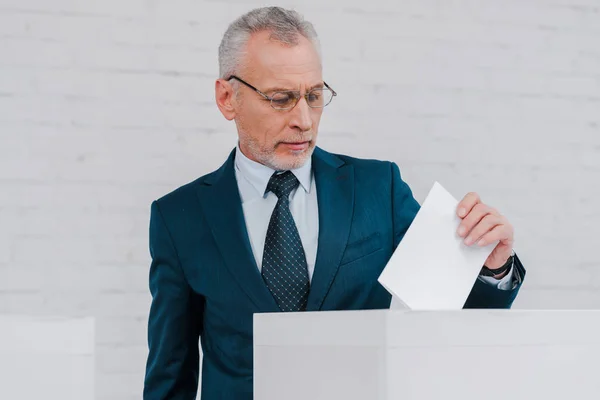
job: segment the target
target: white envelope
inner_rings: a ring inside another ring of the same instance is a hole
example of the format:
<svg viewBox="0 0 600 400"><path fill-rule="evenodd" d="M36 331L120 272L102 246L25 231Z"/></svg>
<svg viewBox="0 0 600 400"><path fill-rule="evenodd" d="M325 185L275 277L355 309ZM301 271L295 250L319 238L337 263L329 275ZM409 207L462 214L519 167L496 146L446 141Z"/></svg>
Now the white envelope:
<svg viewBox="0 0 600 400"><path fill-rule="evenodd" d="M498 243L498 241L482 247L476 245L466 246L456 231L462 219L455 214L459 202L436 181L419 211L378 280L393 296L392 308L408 308L416 310L439 310L462 309L485 261Z"/></svg>

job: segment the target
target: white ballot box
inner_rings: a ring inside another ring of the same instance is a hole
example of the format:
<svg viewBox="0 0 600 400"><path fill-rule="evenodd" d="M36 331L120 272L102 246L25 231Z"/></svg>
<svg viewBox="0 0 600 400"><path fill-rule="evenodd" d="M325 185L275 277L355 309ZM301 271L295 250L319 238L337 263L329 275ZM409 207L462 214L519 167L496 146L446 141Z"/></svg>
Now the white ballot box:
<svg viewBox="0 0 600 400"><path fill-rule="evenodd" d="M5 315L0 317L0 399L21 400L43 399L56 400L92 400L94 396L94 333L95 327L93 318L60 318L29 316L15 316Z"/></svg>
<svg viewBox="0 0 600 400"><path fill-rule="evenodd" d="M600 399L600 379L598 375L600 359L600 311L562 311L478 310L432 311L384 310L254 314L254 400L437 400L444 399L463 400Z"/></svg>

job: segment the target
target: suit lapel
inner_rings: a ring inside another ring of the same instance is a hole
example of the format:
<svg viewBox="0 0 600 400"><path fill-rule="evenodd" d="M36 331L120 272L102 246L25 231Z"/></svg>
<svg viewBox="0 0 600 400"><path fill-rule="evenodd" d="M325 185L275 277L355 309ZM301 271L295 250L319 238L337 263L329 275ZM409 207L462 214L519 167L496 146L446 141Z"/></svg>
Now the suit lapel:
<svg viewBox="0 0 600 400"><path fill-rule="evenodd" d="M248 236L234 169L235 150L233 150L224 165L209 178L205 179L205 184L198 188L200 202L206 219L210 227L216 243L228 269L241 288L261 312L278 312L279 308L264 282L255 262Z"/></svg>
<svg viewBox="0 0 600 400"><path fill-rule="evenodd" d="M338 270L340 262L348 240L354 205L354 170L352 165L347 165L339 158L322 150L318 146L313 154L313 169L317 190L319 221L319 235L316 262L308 298L307 311L314 311L319 310Z"/></svg>

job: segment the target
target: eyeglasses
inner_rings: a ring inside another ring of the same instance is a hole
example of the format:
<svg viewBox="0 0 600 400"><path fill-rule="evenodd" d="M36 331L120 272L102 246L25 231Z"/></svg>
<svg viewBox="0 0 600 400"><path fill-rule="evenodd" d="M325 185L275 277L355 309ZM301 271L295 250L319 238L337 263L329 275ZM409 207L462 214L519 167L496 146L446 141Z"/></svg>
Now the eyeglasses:
<svg viewBox="0 0 600 400"><path fill-rule="evenodd" d="M289 110L295 107L301 97L304 97L310 108L322 108L328 105L336 95L338 94L323 81L325 88L314 88L302 96L299 91L276 91L270 96L267 95L248 83L233 74L227 80L235 79L245 85L252 89L266 99L270 101L271 107L277 110Z"/></svg>

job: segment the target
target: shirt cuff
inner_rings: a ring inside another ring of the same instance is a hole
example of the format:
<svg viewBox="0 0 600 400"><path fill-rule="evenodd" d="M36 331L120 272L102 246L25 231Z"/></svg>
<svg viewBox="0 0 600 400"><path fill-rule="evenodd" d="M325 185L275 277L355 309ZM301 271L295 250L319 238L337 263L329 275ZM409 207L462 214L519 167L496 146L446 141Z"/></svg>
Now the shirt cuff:
<svg viewBox="0 0 600 400"><path fill-rule="evenodd" d="M514 287L514 261L508 273L500 280L490 276L484 276L480 275L478 279L482 280L486 284L493 286L500 290L512 290Z"/></svg>

